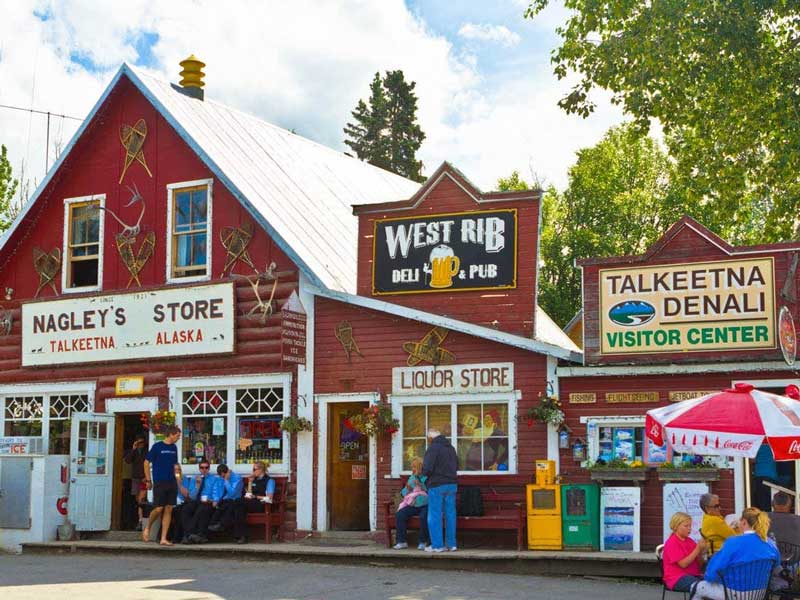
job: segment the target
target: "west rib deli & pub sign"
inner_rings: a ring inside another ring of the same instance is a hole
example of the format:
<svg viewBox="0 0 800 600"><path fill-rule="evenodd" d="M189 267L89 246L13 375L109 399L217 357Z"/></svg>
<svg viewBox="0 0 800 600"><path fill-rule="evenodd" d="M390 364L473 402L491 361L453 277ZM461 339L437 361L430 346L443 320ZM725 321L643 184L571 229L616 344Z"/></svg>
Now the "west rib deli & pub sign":
<svg viewBox="0 0 800 600"><path fill-rule="evenodd" d="M381 219L375 221L373 245L373 295L390 294L460 291L515 288L517 269L517 209L499 210L429 215L416 217Z"/></svg>
<svg viewBox="0 0 800 600"><path fill-rule="evenodd" d="M768 257L751 259L652 266L654 267L601 269L599 275L601 354L619 354L747 350L775 348L774 270L773 259Z"/></svg>

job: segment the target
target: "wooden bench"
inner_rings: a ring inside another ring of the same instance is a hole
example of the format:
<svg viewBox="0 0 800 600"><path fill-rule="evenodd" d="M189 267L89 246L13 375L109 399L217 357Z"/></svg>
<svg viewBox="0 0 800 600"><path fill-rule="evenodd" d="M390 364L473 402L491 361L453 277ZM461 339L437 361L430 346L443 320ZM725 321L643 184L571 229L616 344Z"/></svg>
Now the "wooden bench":
<svg viewBox="0 0 800 600"><path fill-rule="evenodd" d="M459 497L462 486L476 486L480 488L484 507L484 516L456 516L456 528L457 532L465 530L501 530L516 531L517 537L517 550L522 550L524 545L526 521L526 499L524 485L514 485L502 484L498 481L492 482L490 476L476 476L475 479L469 478L459 483ZM387 543L387 547L392 547L392 529L396 529L396 517L392 501L388 501L385 507L385 528ZM420 529L420 517L412 517L408 522L408 529ZM403 486L408 478L404 477L402 482Z"/></svg>
<svg viewBox="0 0 800 600"><path fill-rule="evenodd" d="M275 482L275 490L272 503L264 503L264 512L248 512L246 518L247 525L264 525L265 533L265 543L270 545L272 536L273 529L276 529L278 541L283 541L284 533L286 502L286 493L288 485L288 481L287 477L271 477ZM247 488L248 478L243 476L245 491Z"/></svg>

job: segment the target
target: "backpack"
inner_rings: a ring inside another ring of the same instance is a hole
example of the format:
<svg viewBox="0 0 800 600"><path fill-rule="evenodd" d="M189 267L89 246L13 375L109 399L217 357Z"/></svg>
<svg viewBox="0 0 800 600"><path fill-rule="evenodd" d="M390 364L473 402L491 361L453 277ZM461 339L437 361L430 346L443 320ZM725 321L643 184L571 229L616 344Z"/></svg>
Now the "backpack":
<svg viewBox="0 0 800 600"><path fill-rule="evenodd" d="M457 516L483 516L484 512L483 500L481 494L480 488L476 486L464 486L460 488L460 499L457 508Z"/></svg>

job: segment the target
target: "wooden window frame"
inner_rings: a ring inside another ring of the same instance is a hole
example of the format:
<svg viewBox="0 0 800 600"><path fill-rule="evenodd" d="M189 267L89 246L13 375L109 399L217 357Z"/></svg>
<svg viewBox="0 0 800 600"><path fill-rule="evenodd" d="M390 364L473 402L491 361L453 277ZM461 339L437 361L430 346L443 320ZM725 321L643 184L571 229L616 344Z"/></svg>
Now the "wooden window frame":
<svg viewBox="0 0 800 600"><path fill-rule="evenodd" d="M507 404L508 431L506 432L508 440L508 471L478 470L459 470L457 474L466 476L473 475L488 475L493 476L514 475L518 473L518 433L517 420L518 402L522 396L518 389L510 392L465 394L434 394L423 396L413 396L389 395L388 399L392 407L393 414L399 418L400 424L398 432L392 436L392 477L410 474L409 470L403 470L403 408L407 406L450 405L451 415L451 427L455 426L458 421L457 416L457 409L459 405L471 404L475 405L486 404ZM456 438L451 434L448 438L452 443Z"/></svg>
<svg viewBox="0 0 800 600"><path fill-rule="evenodd" d="M79 293L101 291L103 287L104 241L104 225L105 221L104 214L99 215L99 224L98 253L96 257L98 262L97 284L89 286L71 287L69 285L72 270L71 245L72 221L72 212L74 208L95 203L100 207L105 207L106 195L101 194L64 199L63 247L62 252L61 289L63 294ZM80 257L81 261L95 258L94 255L90 257Z"/></svg>
<svg viewBox="0 0 800 600"><path fill-rule="evenodd" d="M213 215L213 179L204 179L167 184L167 241L166 279L167 283L186 283L206 281L211 280ZM207 196L206 235L206 256L205 273L197 275L176 276L176 266L174 262L177 257L176 245L177 235L187 235L200 232L199 230L177 234L174 231L175 210L174 205L177 193L189 191L206 187Z"/></svg>

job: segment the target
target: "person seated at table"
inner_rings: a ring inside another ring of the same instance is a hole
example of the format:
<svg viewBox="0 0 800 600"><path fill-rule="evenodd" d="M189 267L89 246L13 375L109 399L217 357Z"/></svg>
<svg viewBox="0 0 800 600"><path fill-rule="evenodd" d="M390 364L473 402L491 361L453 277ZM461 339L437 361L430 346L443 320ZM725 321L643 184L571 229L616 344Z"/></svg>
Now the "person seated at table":
<svg viewBox="0 0 800 600"><path fill-rule="evenodd" d="M724 600L725 596L722 582L721 573L730 566L765 559L773 562L772 569L780 565L781 557L776 547L766 541L770 524L767 514L757 508L749 507L744 510L739 521L739 528L742 534L728 538L720 551L713 555L707 566L704 581L698 583L695 589L695 597L713 600ZM745 591L753 589L753 582L735 577L724 582L730 590Z"/></svg>
<svg viewBox="0 0 800 600"><path fill-rule="evenodd" d="M253 463L252 474L249 480L244 502L246 512L255 513L264 513L264 503L271 503L275 492L275 480L270 477L267 473L270 464L263 461L257 461Z"/></svg>
<svg viewBox="0 0 800 600"><path fill-rule="evenodd" d="M707 542L702 539L696 543L690 536L692 525L691 515L681 512L677 512L671 516L669 524L672 533L664 544L662 556L663 572L663 581L669 590L684 592L690 592L696 583L702 581L702 570L703 554L707 547Z"/></svg>
<svg viewBox="0 0 800 600"><path fill-rule="evenodd" d="M392 548L397 549L404 549L408 547L406 535L408 520L414 516L419 516L420 522L419 540L418 549L423 550L430 544L427 525L428 496L426 483L428 478L421 474L423 462L422 458L416 456L411 462L411 468L412 474L400 492L404 499L401 503L396 513L396 543Z"/></svg>
<svg viewBox="0 0 800 600"><path fill-rule="evenodd" d="M709 493L701 495L699 503L704 515L701 523L700 532L702 536L708 543L708 552L712 555L721 549L727 539L738 534L725 521L722 514L719 496Z"/></svg>
<svg viewBox="0 0 800 600"><path fill-rule="evenodd" d="M794 514L794 498L785 492L779 491L773 496L772 501L773 512L768 513L771 523L770 532L778 543L788 543L800 546L800 516Z"/></svg>
<svg viewBox="0 0 800 600"><path fill-rule="evenodd" d="M232 530L236 543L241 544L247 543L245 518L246 512L243 496L244 481L240 474L234 473L226 464L220 464L217 468L217 473L222 482L222 494L207 531L216 532L224 530Z"/></svg>

